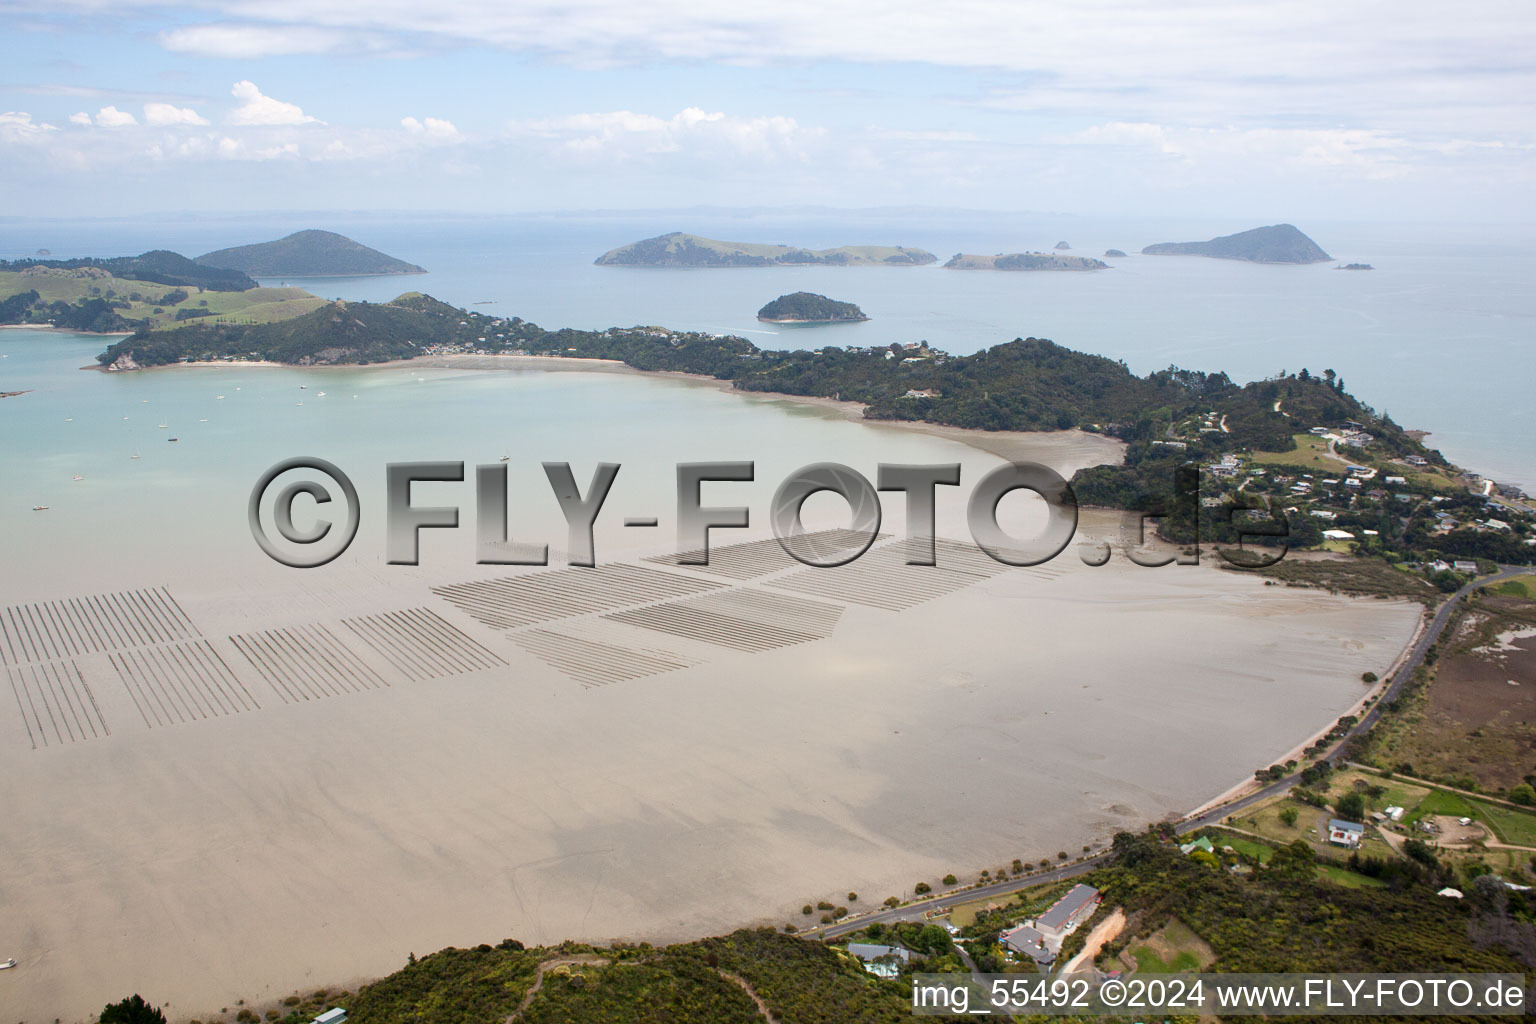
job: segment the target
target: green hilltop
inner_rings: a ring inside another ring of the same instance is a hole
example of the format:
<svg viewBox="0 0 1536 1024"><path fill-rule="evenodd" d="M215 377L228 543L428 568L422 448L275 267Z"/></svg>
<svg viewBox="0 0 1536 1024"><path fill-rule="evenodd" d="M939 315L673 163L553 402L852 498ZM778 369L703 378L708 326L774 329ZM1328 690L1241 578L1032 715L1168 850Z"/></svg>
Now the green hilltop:
<svg viewBox="0 0 1536 1024"><path fill-rule="evenodd" d="M918 266L936 263L936 257L925 250L898 246L855 245L822 250L813 250L787 245L720 241L680 232L674 232L612 249L593 262L601 266L692 267L747 267L813 265L847 266L858 265Z"/></svg>
<svg viewBox="0 0 1536 1024"><path fill-rule="evenodd" d="M1149 255L1193 255L1267 263L1303 264L1327 261L1333 259L1311 239L1293 225L1279 224L1250 230L1201 242L1161 243L1145 247L1141 253Z"/></svg>
<svg viewBox="0 0 1536 1024"><path fill-rule="evenodd" d="M423 268L395 258L337 233L311 229L297 232L278 240L217 250L197 257L195 262L206 267L228 268L255 277L333 277L374 276L426 273Z"/></svg>

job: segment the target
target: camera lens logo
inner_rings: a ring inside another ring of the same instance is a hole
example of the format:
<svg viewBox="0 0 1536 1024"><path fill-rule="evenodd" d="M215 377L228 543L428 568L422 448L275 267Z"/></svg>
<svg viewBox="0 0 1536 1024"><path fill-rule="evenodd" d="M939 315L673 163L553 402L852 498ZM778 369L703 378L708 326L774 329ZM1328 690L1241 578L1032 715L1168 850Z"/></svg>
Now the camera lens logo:
<svg viewBox="0 0 1536 1024"><path fill-rule="evenodd" d="M359 496L351 479L331 462L314 457L295 457L274 465L259 478L251 493L248 505L248 520L253 537L264 552L276 561L293 568L314 568L332 561L346 550L356 535L360 518ZM319 507L330 506L333 501L332 490L313 476L328 476L330 484L339 490L346 503L345 525L333 533L334 521L320 517L308 530L300 530L293 521L293 505L299 495L308 495ZM271 509L271 525L286 546L273 538L261 518L267 493L281 476L296 470L306 470L309 478L296 479L281 485Z"/></svg>

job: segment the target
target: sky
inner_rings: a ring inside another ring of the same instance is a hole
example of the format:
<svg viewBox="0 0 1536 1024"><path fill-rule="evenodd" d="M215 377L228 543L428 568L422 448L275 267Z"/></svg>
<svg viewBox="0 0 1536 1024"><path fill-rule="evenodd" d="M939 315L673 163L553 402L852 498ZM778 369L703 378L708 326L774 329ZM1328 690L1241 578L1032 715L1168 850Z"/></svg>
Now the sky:
<svg viewBox="0 0 1536 1024"><path fill-rule="evenodd" d="M499 0L194 0L0 0L0 216L73 217L167 212L366 209L513 212L691 206L918 206L1104 214L1491 222L1536 220L1536 7L1527 0L1125 3L1120 0L880 0L564 0L560 4Z"/></svg>

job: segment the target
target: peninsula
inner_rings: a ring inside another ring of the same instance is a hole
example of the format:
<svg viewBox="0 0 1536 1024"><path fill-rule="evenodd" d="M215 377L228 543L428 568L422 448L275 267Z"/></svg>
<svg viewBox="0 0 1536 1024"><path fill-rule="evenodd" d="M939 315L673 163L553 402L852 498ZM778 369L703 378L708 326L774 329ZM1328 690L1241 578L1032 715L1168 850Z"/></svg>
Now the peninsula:
<svg viewBox="0 0 1536 1024"><path fill-rule="evenodd" d="M217 250L197 257L195 262L204 266L232 269L254 277L334 277L379 276L426 273L424 268L395 258L337 233L313 229L296 232L277 240Z"/></svg>
<svg viewBox="0 0 1536 1024"><path fill-rule="evenodd" d="M839 266L874 265L897 266L921 266L936 263L937 257L925 250L900 246L854 245L822 250L813 250L787 245L720 241L678 231L614 248L593 261L598 266L683 267L751 267L816 265Z"/></svg>
<svg viewBox="0 0 1536 1024"><path fill-rule="evenodd" d="M967 254L957 254L944 264L944 269L1027 271L1085 271L1108 269L1108 264L1093 258L1040 253L1014 253L993 255Z"/></svg>
<svg viewBox="0 0 1536 1024"><path fill-rule="evenodd" d="M1217 237L1204 242L1160 243L1145 247L1141 253L1148 255L1193 255L1265 263L1303 264L1329 261L1333 258L1295 226L1288 223L1256 228L1231 235Z"/></svg>
<svg viewBox="0 0 1536 1024"><path fill-rule="evenodd" d="M829 323L865 321L869 319L856 304L831 299L823 295L801 291L784 295L764 305L757 313L757 319L764 322L784 324L824 324Z"/></svg>

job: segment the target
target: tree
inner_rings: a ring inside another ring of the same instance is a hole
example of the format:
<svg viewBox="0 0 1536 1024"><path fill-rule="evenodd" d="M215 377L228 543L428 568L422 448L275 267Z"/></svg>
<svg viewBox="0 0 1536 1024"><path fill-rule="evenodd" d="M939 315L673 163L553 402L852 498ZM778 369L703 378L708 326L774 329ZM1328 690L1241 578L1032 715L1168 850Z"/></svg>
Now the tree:
<svg viewBox="0 0 1536 1024"><path fill-rule="evenodd" d="M1279 815L1281 821L1288 827L1294 827L1298 819L1298 810L1293 806L1285 806L1280 810Z"/></svg>
<svg viewBox="0 0 1536 1024"><path fill-rule="evenodd" d="M1290 844L1279 848L1274 853L1266 866L1268 870L1289 878L1304 879L1312 877L1315 873L1316 861L1315 851L1302 839L1297 839Z"/></svg>
<svg viewBox="0 0 1536 1024"><path fill-rule="evenodd" d="M106 1005L99 1017L100 1024L166 1024L166 1018L162 1010L146 1002L141 995L135 994L116 1003Z"/></svg>
<svg viewBox="0 0 1536 1024"><path fill-rule="evenodd" d="M915 885L914 890L915 894L922 895L931 892L931 886L925 882L920 882Z"/></svg>
<svg viewBox="0 0 1536 1024"><path fill-rule="evenodd" d="M946 874L942 880L942 885L951 886L958 884L958 880L956 876L952 874Z"/></svg>
<svg viewBox="0 0 1536 1024"><path fill-rule="evenodd" d="M1512 788L1509 792L1509 799L1513 802L1525 806L1536 805L1536 791L1530 783L1522 782Z"/></svg>
<svg viewBox="0 0 1536 1024"><path fill-rule="evenodd" d="M1367 671L1362 674L1362 681L1368 684L1374 683L1378 681L1378 676L1373 672Z"/></svg>
<svg viewBox="0 0 1536 1024"><path fill-rule="evenodd" d="M1340 797L1334 806L1338 814L1347 819L1355 820L1363 818L1365 813L1365 805L1363 796L1357 792L1351 791Z"/></svg>

